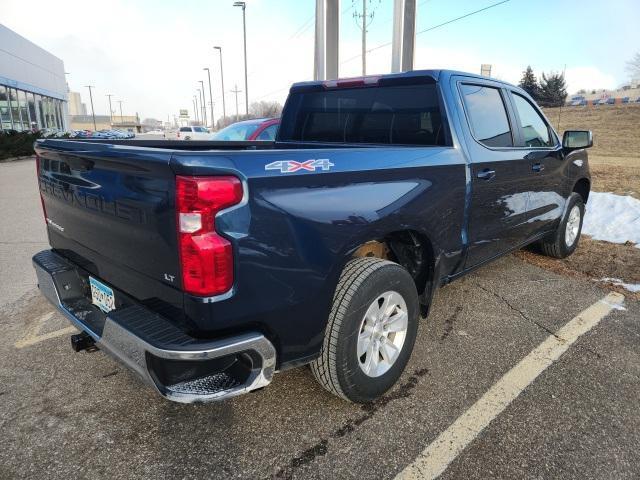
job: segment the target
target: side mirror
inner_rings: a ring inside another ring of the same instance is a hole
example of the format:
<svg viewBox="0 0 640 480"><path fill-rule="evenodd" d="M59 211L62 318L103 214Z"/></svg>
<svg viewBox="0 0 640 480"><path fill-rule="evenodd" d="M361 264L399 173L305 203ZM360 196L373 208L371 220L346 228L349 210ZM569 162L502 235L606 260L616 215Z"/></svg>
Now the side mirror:
<svg viewBox="0 0 640 480"><path fill-rule="evenodd" d="M564 149L571 150L588 148L593 146L593 136L591 131L568 130L564 132L563 137L562 145Z"/></svg>

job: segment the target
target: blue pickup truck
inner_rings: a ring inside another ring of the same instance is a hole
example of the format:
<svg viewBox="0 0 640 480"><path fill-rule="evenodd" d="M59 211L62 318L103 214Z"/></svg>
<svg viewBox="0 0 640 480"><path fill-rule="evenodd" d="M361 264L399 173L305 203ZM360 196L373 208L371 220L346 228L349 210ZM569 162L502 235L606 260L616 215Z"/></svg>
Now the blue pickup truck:
<svg viewBox="0 0 640 480"><path fill-rule="evenodd" d="M51 249L40 252L33 259L41 292L81 331L71 339L74 350L103 350L122 362L167 399L187 403L224 399L268 385L277 371L308 364L316 379L329 391L352 402L370 402L393 386L410 359L420 317L426 317L436 289L515 249L535 242L546 255L561 258L571 254L577 246L590 185L586 148L593 144L590 131L566 131L561 141L536 104L523 90L501 81L454 71L429 70L337 80L297 83L291 87L275 142L183 142L156 140L39 140L36 144L38 181Z"/></svg>

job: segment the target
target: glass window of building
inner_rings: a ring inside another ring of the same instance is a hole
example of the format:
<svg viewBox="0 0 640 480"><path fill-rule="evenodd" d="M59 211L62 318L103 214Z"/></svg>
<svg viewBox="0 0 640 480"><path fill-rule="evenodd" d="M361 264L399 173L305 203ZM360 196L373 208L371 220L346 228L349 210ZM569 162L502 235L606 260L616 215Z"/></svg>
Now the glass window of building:
<svg viewBox="0 0 640 480"><path fill-rule="evenodd" d="M51 113L51 108L50 99L47 97L43 97L44 115L44 124L43 128L53 128L53 125Z"/></svg>
<svg viewBox="0 0 640 480"><path fill-rule="evenodd" d="M36 130L39 128L39 124L37 118L35 106L34 93L27 93L27 99L29 115L30 120L32 129Z"/></svg>
<svg viewBox="0 0 640 480"><path fill-rule="evenodd" d="M36 112L36 120L38 123L38 128L43 128L44 123L42 120L42 112L41 108L42 101L42 97L36 93L34 93L33 96L33 106Z"/></svg>
<svg viewBox="0 0 640 480"><path fill-rule="evenodd" d="M9 101L8 93L6 87L0 84L0 125L2 129L12 129L11 115Z"/></svg>
<svg viewBox="0 0 640 480"><path fill-rule="evenodd" d="M12 117L13 123L13 129L20 131L22 130L22 124L16 89L8 88L10 107L10 112Z"/></svg>
<svg viewBox="0 0 640 480"><path fill-rule="evenodd" d="M58 125L58 129L62 130L64 126L63 122L62 111L62 101L58 100L55 100L56 104L56 114Z"/></svg>
<svg viewBox="0 0 640 480"><path fill-rule="evenodd" d="M44 114L44 101L43 103L44 98L40 95L36 95L36 109L38 113L38 120L39 128L41 129L45 128L45 123L46 125Z"/></svg>
<svg viewBox="0 0 640 480"><path fill-rule="evenodd" d="M27 101L26 92L21 90L17 90L19 103L20 113L22 120L23 126L23 130L27 130L31 129L31 124L28 110L28 106Z"/></svg>

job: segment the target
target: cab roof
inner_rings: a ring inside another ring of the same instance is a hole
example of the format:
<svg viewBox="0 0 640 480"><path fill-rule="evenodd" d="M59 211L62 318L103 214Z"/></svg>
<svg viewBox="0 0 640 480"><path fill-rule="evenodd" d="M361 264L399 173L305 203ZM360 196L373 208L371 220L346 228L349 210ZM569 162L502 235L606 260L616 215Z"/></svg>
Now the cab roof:
<svg viewBox="0 0 640 480"><path fill-rule="evenodd" d="M428 82L438 82L450 77L456 75L483 80L489 80L509 86L514 88L514 85L495 78L486 77L476 74L454 70L440 69L430 69L426 70L414 70L406 72L375 75L369 75L360 77L342 78L329 80L298 82L292 85L290 92L314 90L320 88L347 88L357 86L375 85L379 82L386 83L391 83L413 80Z"/></svg>

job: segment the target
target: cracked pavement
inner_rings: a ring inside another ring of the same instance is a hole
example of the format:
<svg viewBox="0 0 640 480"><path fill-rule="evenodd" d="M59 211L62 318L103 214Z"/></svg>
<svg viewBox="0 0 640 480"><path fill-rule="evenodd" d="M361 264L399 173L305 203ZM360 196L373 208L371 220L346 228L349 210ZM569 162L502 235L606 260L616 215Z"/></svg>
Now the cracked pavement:
<svg viewBox="0 0 640 480"><path fill-rule="evenodd" d="M44 247L31 243L22 250L5 247L5 242L19 242L19 232L3 230L0 239L2 268L11 280L0 285L0 478L186 478L349 478L368 479L393 478L522 358L589 305L605 296L606 292L590 282L560 276L508 256L438 291L430 317L421 322L414 352L402 379L379 401L363 406L346 403L322 390L306 367L279 373L268 388L224 402L201 405L180 405L162 399L102 352L72 353L67 335L54 337L20 349L14 346L53 309L36 291L31 276L30 253ZM626 310L615 311L579 340L535 381L464 450L442 475L443 479L526 478L637 478L640 471L640 303L627 301ZM35 189L28 195L34 164L21 161L22 165L0 165L1 193L3 224L7 226L7 206L13 198L4 187L7 177L14 185L10 191L24 196L18 209L30 217L21 233L33 241L43 226ZM45 336L69 326L57 313L45 321L36 333Z"/></svg>

